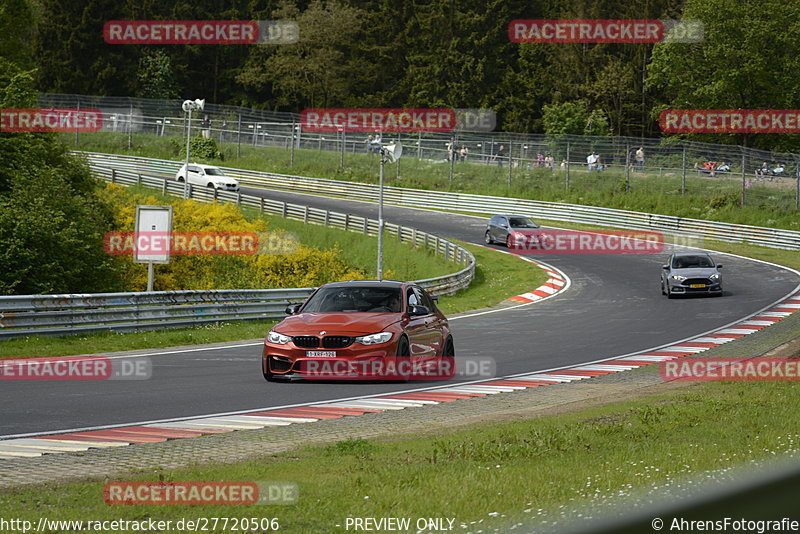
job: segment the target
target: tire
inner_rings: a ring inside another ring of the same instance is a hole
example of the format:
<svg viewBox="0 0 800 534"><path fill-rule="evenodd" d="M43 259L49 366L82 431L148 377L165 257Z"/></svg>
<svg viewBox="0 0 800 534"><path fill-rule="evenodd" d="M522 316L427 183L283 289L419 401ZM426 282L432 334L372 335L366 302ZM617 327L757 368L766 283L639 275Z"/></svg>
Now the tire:
<svg viewBox="0 0 800 534"><path fill-rule="evenodd" d="M510 249L512 248L512 240L511 235L508 235L506 239L506 243L505 243L507 248Z"/></svg>
<svg viewBox="0 0 800 534"><path fill-rule="evenodd" d="M668 284L667 286L666 293L668 299L672 299L676 298L676 295L670 291Z"/></svg>
<svg viewBox="0 0 800 534"><path fill-rule="evenodd" d="M269 382L273 382L278 381L275 379L275 375L268 370L268 366L265 360L262 357L262 373L265 380Z"/></svg>
<svg viewBox="0 0 800 534"><path fill-rule="evenodd" d="M184 177L180 176L177 179L178 182L183 183L185 181Z"/></svg>
<svg viewBox="0 0 800 534"><path fill-rule="evenodd" d="M452 336L448 336L443 349L442 356L442 362L448 366L442 368L442 374L441 378L446 379L452 379L456 373L455 364L456 366L454 342Z"/></svg>
<svg viewBox="0 0 800 534"><path fill-rule="evenodd" d="M489 231L487 230L484 237L484 240L487 245L490 245L494 243L494 241L491 236Z"/></svg>
<svg viewBox="0 0 800 534"><path fill-rule="evenodd" d="M411 371L409 367L411 361L410 354L410 345L407 337L403 335L398 342L396 355L397 379L402 382L406 382L410 380ZM400 371L407 370L407 374ZM407 363L401 363L403 362L409 362Z"/></svg>
<svg viewBox="0 0 800 534"><path fill-rule="evenodd" d="M208 187L213 189L215 187L213 183L208 183L207 186Z"/></svg>
<svg viewBox="0 0 800 534"><path fill-rule="evenodd" d="M661 294L663 295L667 295L667 293L665 290L665 285L663 279L661 282Z"/></svg>

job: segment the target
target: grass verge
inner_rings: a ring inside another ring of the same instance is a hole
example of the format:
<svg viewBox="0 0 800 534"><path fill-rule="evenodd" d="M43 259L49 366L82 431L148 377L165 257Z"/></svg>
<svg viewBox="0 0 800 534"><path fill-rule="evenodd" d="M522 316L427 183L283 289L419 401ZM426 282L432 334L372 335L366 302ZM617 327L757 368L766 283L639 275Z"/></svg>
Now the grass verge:
<svg viewBox="0 0 800 534"><path fill-rule="evenodd" d="M215 324L196 328L168 329L135 333L104 333L70 336L33 336L0 341L0 359L11 358L58 356L104 353L127 350L146 349L262 338L275 321L244 322ZM529 263L512 256L474 245L465 245L476 257L477 263L475 279L469 288L454 295L441 298L440 307L444 313L449 314L495 305L508 297L535 289L548 278L544 271ZM322 227L306 227L298 222L300 231L313 233L318 230L332 230ZM405 246L396 243L399 255L411 256ZM339 237L364 239L358 234L335 230L347 235ZM294 224L287 224L286 229L292 231ZM302 242L306 242L302 233L297 233ZM447 263L450 271L454 271L454 264ZM279 224L295 222L283 220ZM389 261L387 265L395 265Z"/></svg>
<svg viewBox="0 0 800 534"><path fill-rule="evenodd" d="M384 440L348 439L325 447L305 448L245 462L194 467L133 476L134 480L197 481L290 481L299 484L300 498L296 505L268 507L236 506L166 506L162 507L108 506L103 502L103 481L44 485L0 492L0 507L6 515L36 522L41 515L52 519L171 519L207 517L277 517L285 532L345 532L346 517L439 517L455 519L456 531L462 525L486 532L494 525L504 531L511 523L532 518L563 519L561 505L580 506L602 498L622 495L700 472L715 471L799 448L800 400L795 384L784 382L764 383L711 383L669 390L642 398L511 423L473 425L422 436L397 436Z"/></svg>
<svg viewBox="0 0 800 534"><path fill-rule="evenodd" d="M570 187L566 188L565 172L561 170L514 168L509 183L508 167L460 162L455 164L452 183L449 163L443 160L419 159L411 155L401 160L399 174L392 165L387 168L385 185L543 200L648 212L692 218L800 230L795 201L795 179L781 178L774 182L752 182L743 190L740 176L733 175L713 177L688 171L684 188L682 174L651 168L644 172L632 172L628 177L620 170L588 172L580 165L572 165L570 175ZM373 183L378 181L377 155L346 153L344 168L340 168L340 154L335 151L300 149L295 151L294 165L290 166L290 152L282 148L242 145L238 156L236 144L224 143L220 145L225 160L208 160L209 163L255 170ZM128 135L104 132L82 136L77 149L177 160L180 146L174 138L145 134L133 135L133 149L127 149ZM69 134L64 134L65 143L73 142ZM744 190L745 206L740 206ZM414 148L407 147L409 154L413 154Z"/></svg>

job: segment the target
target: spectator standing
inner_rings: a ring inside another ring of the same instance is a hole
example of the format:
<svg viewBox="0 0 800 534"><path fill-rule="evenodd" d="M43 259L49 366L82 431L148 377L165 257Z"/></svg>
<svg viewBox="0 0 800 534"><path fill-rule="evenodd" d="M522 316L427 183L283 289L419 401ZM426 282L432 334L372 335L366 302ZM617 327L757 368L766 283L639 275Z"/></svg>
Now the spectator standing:
<svg viewBox="0 0 800 534"><path fill-rule="evenodd" d="M641 171L644 169L645 155L643 148L640 146L635 153L635 163L637 168Z"/></svg>
<svg viewBox="0 0 800 534"><path fill-rule="evenodd" d="M206 139L210 138L210 134L211 122L208 115L204 115L201 124L201 129L202 129L201 133L203 138Z"/></svg>
<svg viewBox="0 0 800 534"><path fill-rule="evenodd" d="M466 161L467 159L468 153L468 149L466 145L462 145L460 151L460 157L461 161Z"/></svg>
<svg viewBox="0 0 800 534"><path fill-rule="evenodd" d="M597 169L597 163L599 159L599 157L594 151L587 156L587 166L589 171L592 171Z"/></svg>
<svg viewBox="0 0 800 534"><path fill-rule="evenodd" d="M447 155L447 161L449 162L453 161L453 163L456 159L456 149L455 145L453 141L449 141L446 145Z"/></svg>
<svg viewBox="0 0 800 534"><path fill-rule="evenodd" d="M376 133L376 134L372 139L370 142L370 146L372 151L376 154L380 154L381 144L381 138L380 133Z"/></svg>
<svg viewBox="0 0 800 534"><path fill-rule="evenodd" d="M497 164L502 167L503 165L503 160L507 157L507 152L504 145L500 144L491 161L497 161Z"/></svg>
<svg viewBox="0 0 800 534"><path fill-rule="evenodd" d="M545 166L544 159L544 155L540 152L538 152L537 155L537 167L541 168Z"/></svg>

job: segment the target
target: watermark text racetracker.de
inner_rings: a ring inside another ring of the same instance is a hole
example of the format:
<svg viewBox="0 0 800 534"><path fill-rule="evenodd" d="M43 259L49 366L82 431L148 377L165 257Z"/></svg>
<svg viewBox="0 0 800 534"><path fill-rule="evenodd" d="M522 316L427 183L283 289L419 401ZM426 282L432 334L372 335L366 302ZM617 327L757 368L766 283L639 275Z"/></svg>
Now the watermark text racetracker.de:
<svg viewBox="0 0 800 534"><path fill-rule="evenodd" d="M117 481L106 483L103 490L103 498L107 505L190 505L194 506L219 505L288 505L297 503L299 496L299 488L296 483L283 481Z"/></svg>
<svg viewBox="0 0 800 534"><path fill-rule="evenodd" d="M105 235L104 248L106 253L112 255L158 255L162 254L177 255L241 255L292 254L297 250L299 243L294 235L284 232L173 232L146 231L142 232L110 232Z"/></svg>
<svg viewBox="0 0 800 534"><path fill-rule="evenodd" d="M112 358L101 356L70 356L68 357L50 357L0 360L0 380L145 380L151 378L152 372L152 361L147 357L141 356L117 358Z"/></svg>
<svg viewBox="0 0 800 534"><path fill-rule="evenodd" d="M310 108L302 111L300 117L301 126L304 131L323 133L346 132L368 132L375 133L398 132L437 132L472 131L492 131L496 125L496 115L493 110L484 108L390 108Z"/></svg>
<svg viewBox="0 0 800 534"><path fill-rule="evenodd" d="M800 133L800 110L792 109L668 109L661 112L659 118L659 124L662 131L666 133Z"/></svg>
<svg viewBox="0 0 800 534"><path fill-rule="evenodd" d="M507 27L510 41L518 43L648 43L671 42L694 43L702 41L704 37L704 27L700 20L595 19L531 19L529 20L512 20Z"/></svg>
<svg viewBox="0 0 800 534"><path fill-rule="evenodd" d="M191 20L158 21L138 20L116 20L106 22L103 29L104 41L109 44L221 44L225 45L238 44L292 44L299 41L299 27L296 21L283 20L271 21Z"/></svg>
<svg viewBox="0 0 800 534"><path fill-rule="evenodd" d="M663 234L659 232L639 231L603 231L591 232L560 230L532 230L514 231L509 235L508 244L510 250L522 253L575 254L652 254L663 253L665 249L665 239Z"/></svg>
<svg viewBox="0 0 800 534"><path fill-rule="evenodd" d="M5 108L0 110L0 131L5 132L97 132L103 128L103 112L98 109L19 109Z"/></svg>
<svg viewBox="0 0 800 534"><path fill-rule="evenodd" d="M800 380L800 358L760 357L751 358L733 357L705 357L701 358L685 358L660 362L660 375L663 380L678 381L795 381Z"/></svg>
<svg viewBox="0 0 800 534"><path fill-rule="evenodd" d="M495 358L484 356L473 356L471 357L460 357L456 359L445 358L437 360L410 361L409 359L389 360L380 357L352 359L315 357L303 359L299 363L299 369L304 378L316 380L393 380L397 379L422 380L479 379L491 379L497 376L497 367Z"/></svg>

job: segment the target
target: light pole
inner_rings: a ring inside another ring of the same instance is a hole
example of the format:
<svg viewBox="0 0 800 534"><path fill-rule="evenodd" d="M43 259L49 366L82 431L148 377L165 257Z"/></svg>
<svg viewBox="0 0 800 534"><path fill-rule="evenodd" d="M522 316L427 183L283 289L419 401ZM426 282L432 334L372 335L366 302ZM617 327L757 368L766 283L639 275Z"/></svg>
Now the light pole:
<svg viewBox="0 0 800 534"><path fill-rule="evenodd" d="M382 267L383 259L383 241L382 236L384 223L383 212L384 166L387 161L397 162L402 154L402 145L399 141L396 144L383 146L380 149L379 197L378 214L378 245L377 268L376 280L382 281L383 271Z"/></svg>
<svg viewBox="0 0 800 534"><path fill-rule="evenodd" d="M186 150L186 157L184 171L184 199L189 199L189 174L190 146L191 116L193 110L203 110L205 101L204 99L197 99L193 101L189 100L185 100L182 105L183 110L188 113L187 133Z"/></svg>

